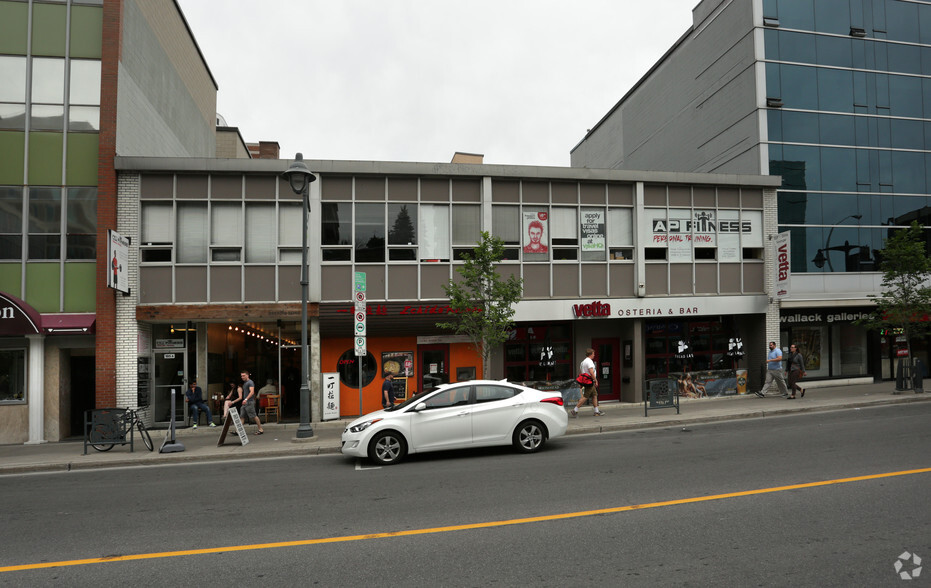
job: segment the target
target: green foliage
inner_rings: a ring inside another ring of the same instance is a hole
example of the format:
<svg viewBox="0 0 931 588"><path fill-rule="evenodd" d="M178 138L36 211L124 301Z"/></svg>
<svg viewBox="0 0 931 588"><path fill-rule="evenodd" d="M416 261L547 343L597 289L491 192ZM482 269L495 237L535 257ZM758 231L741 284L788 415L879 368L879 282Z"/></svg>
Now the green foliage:
<svg viewBox="0 0 931 588"><path fill-rule="evenodd" d="M911 357L910 337L931 331L931 260L928 256L923 226L913 221L909 228L896 230L886 241L881 257L880 268L883 274L882 294L876 297L876 308L869 318L860 320L856 323L871 328L900 328L905 336Z"/></svg>
<svg viewBox="0 0 931 588"><path fill-rule="evenodd" d="M507 339L509 330L513 325L514 305L522 297L522 279L512 275L506 281L496 272L496 265L503 257L504 246L502 240L482 231L481 240L471 252L463 255L464 264L458 268L459 279L453 279L443 287L452 310L451 317L454 321L438 322L437 326L469 337L482 359L483 365L483 378L490 378L490 355L492 350L499 346Z"/></svg>

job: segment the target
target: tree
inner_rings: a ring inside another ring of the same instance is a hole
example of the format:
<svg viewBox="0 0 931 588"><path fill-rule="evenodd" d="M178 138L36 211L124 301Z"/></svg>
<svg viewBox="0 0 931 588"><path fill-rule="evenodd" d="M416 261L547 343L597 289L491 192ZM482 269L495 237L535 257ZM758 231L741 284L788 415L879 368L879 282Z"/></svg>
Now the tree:
<svg viewBox="0 0 931 588"><path fill-rule="evenodd" d="M438 322L437 327L469 336L482 361L484 379L490 379L490 353L507 339L509 330L513 325L514 305L522 297L522 279L513 275L504 281L494 267L503 258L504 246L503 241L483 231L479 242L471 253L463 254L464 264L457 269L461 279L454 279L442 287L450 301L449 306L456 321Z"/></svg>
<svg viewBox="0 0 931 588"><path fill-rule="evenodd" d="M882 251L880 269L883 273L882 292L876 299L876 308L868 318L862 319L856 322L868 328L883 328L900 329L905 338L909 356L912 357L910 341L912 337L931 330L931 260L928 256L927 247L923 226L914 221L908 229L898 229L888 238Z"/></svg>

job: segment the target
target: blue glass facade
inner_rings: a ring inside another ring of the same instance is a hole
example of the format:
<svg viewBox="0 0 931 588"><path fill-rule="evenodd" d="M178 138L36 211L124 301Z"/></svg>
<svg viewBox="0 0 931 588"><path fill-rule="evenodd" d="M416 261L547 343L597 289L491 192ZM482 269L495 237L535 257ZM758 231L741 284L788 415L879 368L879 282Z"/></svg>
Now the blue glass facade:
<svg viewBox="0 0 931 588"><path fill-rule="evenodd" d="M783 186L779 193L779 230L792 232L792 272L814 272L877 271L877 255L888 232L915 220L931 226L931 4L897 0L763 0L765 69L770 173L783 175Z"/></svg>

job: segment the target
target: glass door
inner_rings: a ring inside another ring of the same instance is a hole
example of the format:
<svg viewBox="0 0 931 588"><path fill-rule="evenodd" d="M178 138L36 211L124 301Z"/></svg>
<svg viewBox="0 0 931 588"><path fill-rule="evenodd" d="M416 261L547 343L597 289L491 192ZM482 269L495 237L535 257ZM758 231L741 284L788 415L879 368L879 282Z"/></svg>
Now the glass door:
<svg viewBox="0 0 931 588"><path fill-rule="evenodd" d="M175 390L175 423L184 423L186 406L184 400L184 395L187 379L185 370L186 360L186 351L182 348L177 349L161 349L155 351L153 375L152 414L155 422L169 422L171 410L171 391Z"/></svg>
<svg viewBox="0 0 931 588"><path fill-rule="evenodd" d="M592 339L592 347L595 351L595 361L598 380L598 400L620 400L620 341L616 338L608 338L606 339Z"/></svg>
<svg viewBox="0 0 931 588"><path fill-rule="evenodd" d="M449 371L449 347L445 344L439 344L437 345L426 345L418 346L418 355L420 368L419 373L419 377L420 391L429 391L434 389L438 385L450 382Z"/></svg>

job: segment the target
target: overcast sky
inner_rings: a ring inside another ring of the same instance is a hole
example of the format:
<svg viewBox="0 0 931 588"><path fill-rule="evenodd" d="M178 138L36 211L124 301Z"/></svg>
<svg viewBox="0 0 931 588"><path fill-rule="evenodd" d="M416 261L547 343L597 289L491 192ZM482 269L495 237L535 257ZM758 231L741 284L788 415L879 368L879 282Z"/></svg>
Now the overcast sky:
<svg viewBox="0 0 931 588"><path fill-rule="evenodd" d="M278 141L283 159L299 151L308 159L449 162L455 151L483 154L489 164L569 165L569 152L584 136L690 26L694 0L476 0L456 3L444 0L178 0L219 87L217 109L230 126L238 127L246 142Z"/></svg>

